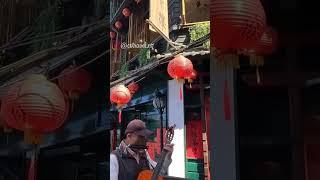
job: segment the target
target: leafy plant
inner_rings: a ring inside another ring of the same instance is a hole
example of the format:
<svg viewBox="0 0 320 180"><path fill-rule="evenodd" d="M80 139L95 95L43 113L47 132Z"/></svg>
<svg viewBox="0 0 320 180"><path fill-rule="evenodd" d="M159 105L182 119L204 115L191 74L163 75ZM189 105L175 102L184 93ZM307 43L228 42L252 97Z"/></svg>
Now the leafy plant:
<svg viewBox="0 0 320 180"><path fill-rule="evenodd" d="M191 38L191 42L193 42L206 35L210 33L210 22L205 22L207 23L200 23L192 26L189 30L190 38ZM210 42L209 40L203 44L204 49L205 48L208 48L209 50L210 46Z"/></svg>
<svg viewBox="0 0 320 180"><path fill-rule="evenodd" d="M125 77L128 73L128 64L127 63L123 63L120 68L119 73L120 78L121 78Z"/></svg>
<svg viewBox="0 0 320 180"><path fill-rule="evenodd" d="M129 66L127 62L126 61L127 57L126 59L126 53L121 53L121 58L120 56L121 62L121 66L119 70L119 74L120 78L124 77L128 74Z"/></svg>
<svg viewBox="0 0 320 180"><path fill-rule="evenodd" d="M144 48L142 49L141 49L138 55L138 59L140 67L141 67L148 64L151 60L150 57L150 49L148 48Z"/></svg>

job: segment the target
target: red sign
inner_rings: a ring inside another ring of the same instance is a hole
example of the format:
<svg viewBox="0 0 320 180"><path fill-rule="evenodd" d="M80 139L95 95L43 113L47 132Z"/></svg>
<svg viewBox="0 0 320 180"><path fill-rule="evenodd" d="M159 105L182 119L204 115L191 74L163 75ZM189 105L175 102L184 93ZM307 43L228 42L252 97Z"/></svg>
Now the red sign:
<svg viewBox="0 0 320 180"><path fill-rule="evenodd" d="M186 131L186 136L187 152L186 154L188 159L203 159L203 152L202 133L202 121L200 120L195 120L187 122Z"/></svg>
<svg viewBox="0 0 320 180"><path fill-rule="evenodd" d="M147 144L148 148L148 152L151 158L151 159L156 160L156 155L160 155L161 154L160 139L160 128L157 128L156 142L148 142ZM163 140L165 144L165 134L166 130L164 127L163 132Z"/></svg>

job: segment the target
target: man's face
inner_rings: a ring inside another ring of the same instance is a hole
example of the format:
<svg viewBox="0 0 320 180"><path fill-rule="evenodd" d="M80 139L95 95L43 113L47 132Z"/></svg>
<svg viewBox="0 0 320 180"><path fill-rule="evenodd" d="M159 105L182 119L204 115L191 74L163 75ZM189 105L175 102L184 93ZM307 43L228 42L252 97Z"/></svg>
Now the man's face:
<svg viewBox="0 0 320 180"><path fill-rule="evenodd" d="M138 135L134 133L129 133L127 137L128 137L129 143L132 145L140 145L145 146L147 141L147 139L143 136Z"/></svg>

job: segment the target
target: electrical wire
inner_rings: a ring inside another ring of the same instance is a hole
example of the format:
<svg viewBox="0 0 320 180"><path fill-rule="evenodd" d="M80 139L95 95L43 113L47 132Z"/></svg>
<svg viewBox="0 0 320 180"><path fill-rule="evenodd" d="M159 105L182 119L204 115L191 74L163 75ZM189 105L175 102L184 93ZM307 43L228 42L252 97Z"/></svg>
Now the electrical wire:
<svg viewBox="0 0 320 180"><path fill-rule="evenodd" d="M102 53L96 57L89 61L79 66L78 66L70 71L67 72L54 77L49 80L52 81L53 81L59 78L71 73L76 71L94 62L97 60L110 52L110 50L106 51Z"/></svg>
<svg viewBox="0 0 320 180"><path fill-rule="evenodd" d="M51 81L53 81L59 78L76 71L96 61L100 58L109 53L111 51L109 50L107 51L106 51L97 56L89 61L83 64L78 66L70 71L60 74L59 75L49 79ZM16 81L9 82L1 86L0 87L1 88L7 87L21 81L25 80L25 78L21 78L23 79L14 80Z"/></svg>
<svg viewBox="0 0 320 180"><path fill-rule="evenodd" d="M97 21L93 23L85 25L75 27L58 31L53 32L39 35L37 36L28 38L17 42L8 44L1 47L0 46L0 51L11 49L18 47L23 46L34 43L34 42L38 42L46 40L58 38L76 31L99 24L99 25L100 26L108 23L104 20L105 18L103 20ZM53 37L51 36L50 35L61 33L64 32L63 34L57 35ZM45 36L49 36L51 37L48 37ZM45 37L47 38L41 38L44 37ZM102 23L100 24L98 23Z"/></svg>
<svg viewBox="0 0 320 180"><path fill-rule="evenodd" d="M160 64L164 64L168 62L169 61L168 59L173 57L178 54L180 54L180 53L190 49L195 48L195 46L197 46L201 45L207 41L209 38L210 40L210 33L200 38L193 42L188 45L187 46L175 51L176 52L170 52L166 51L171 54L169 56L160 58L158 61L154 62L154 65L150 67L145 71L142 73L141 73L142 75L147 74L153 70L156 67ZM142 71L137 71L120 80L115 81L111 83L110 82L111 86L116 83L120 83L124 81L126 81L128 76L133 76L137 74ZM140 81L142 80L137 80ZM165 61L166 60L168 61Z"/></svg>
<svg viewBox="0 0 320 180"><path fill-rule="evenodd" d="M72 38L65 42L60 45L58 46L60 47L55 47L47 49L44 50L36 53L28 57L33 57L38 55L42 53L49 52L51 51L49 50L53 50L66 46L71 43L81 39L92 32L88 31L76 36L77 37ZM7 71L13 68L13 67L22 66L26 64L30 63L28 58L25 58L17 62L11 64L2 68L0 68L1 71L0 72L3 72L4 70L8 70ZM98 27L93 30L95 30L101 27Z"/></svg>

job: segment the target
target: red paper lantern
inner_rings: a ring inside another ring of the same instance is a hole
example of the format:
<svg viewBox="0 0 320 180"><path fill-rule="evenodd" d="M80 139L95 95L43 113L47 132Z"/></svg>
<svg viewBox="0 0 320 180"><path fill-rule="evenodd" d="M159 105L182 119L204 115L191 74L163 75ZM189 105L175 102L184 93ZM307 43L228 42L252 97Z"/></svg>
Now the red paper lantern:
<svg viewBox="0 0 320 180"><path fill-rule="evenodd" d="M8 126L14 129L20 130L25 132L25 135L30 136L34 135L39 137L39 134L48 133L52 132L62 126L68 116L67 105L63 94L56 84L47 81L45 77L41 75L31 75L23 81L19 82L12 86L3 100L1 108L1 114L3 115L4 119Z"/></svg>
<svg viewBox="0 0 320 180"><path fill-rule="evenodd" d="M118 120L119 118L119 123L121 123L122 110L123 106L129 102L131 100L132 96L128 88L127 88L123 85L118 85L112 88L111 87L110 96L110 101L113 103L117 104L118 112L119 110L119 115Z"/></svg>
<svg viewBox="0 0 320 180"><path fill-rule="evenodd" d="M129 84L128 87L128 88L131 93L132 94L136 93L139 89L139 85L137 83L133 82Z"/></svg>
<svg viewBox="0 0 320 180"><path fill-rule="evenodd" d="M192 73L193 69L193 65L191 61L187 58L181 55L179 55L177 56L169 62L167 69L168 73L172 78L177 79L185 79Z"/></svg>
<svg viewBox="0 0 320 180"><path fill-rule="evenodd" d="M72 65L67 68L60 73L64 76L58 79L58 83L60 87L63 91L67 93L68 96L72 99L78 99L80 95L86 93L90 89L91 85L91 76L89 72L84 69L80 68L81 69L77 69L78 67L74 65Z"/></svg>
<svg viewBox="0 0 320 180"><path fill-rule="evenodd" d="M113 39L116 37L116 33L112 31L110 31L110 38Z"/></svg>
<svg viewBox="0 0 320 180"><path fill-rule="evenodd" d="M186 79L189 77L193 70L193 65L191 61L191 60L188 59L181 55L177 55L176 57L169 62L167 69L168 74L173 78L177 80L177 81L181 83L180 90L180 100L184 99L183 98L182 91L182 87L184 83L185 79Z"/></svg>
<svg viewBox="0 0 320 180"><path fill-rule="evenodd" d="M115 26L119 31L123 26L123 25L120 21L116 21Z"/></svg>
<svg viewBox="0 0 320 180"><path fill-rule="evenodd" d="M111 102L117 104L118 106L119 107L124 105L128 103L131 99L131 94L128 88L127 88L123 85L118 85L114 87L113 87L110 92L110 98Z"/></svg>
<svg viewBox="0 0 320 180"><path fill-rule="evenodd" d="M118 40L116 40L112 42L112 49L115 51L119 50L120 48L121 50L121 42Z"/></svg>
<svg viewBox="0 0 320 180"><path fill-rule="evenodd" d="M131 12L129 8L124 8L122 12L125 17L129 17L131 14Z"/></svg>
<svg viewBox="0 0 320 180"><path fill-rule="evenodd" d="M263 34L260 39L256 44L254 48L252 49L252 53L256 54L257 55L268 55L272 54L276 50L278 41L278 37L277 32L273 29L269 27L266 30Z"/></svg>
<svg viewBox="0 0 320 180"><path fill-rule="evenodd" d="M266 21L265 12L259 0L214 0L211 4L211 19L212 43L216 48L224 50L237 50L245 48L252 48L256 43L259 39L264 31L266 26Z"/></svg>
<svg viewBox="0 0 320 180"><path fill-rule="evenodd" d="M190 83L194 82L192 81L195 80L197 77L197 71L193 69L191 73L187 78L188 82Z"/></svg>

